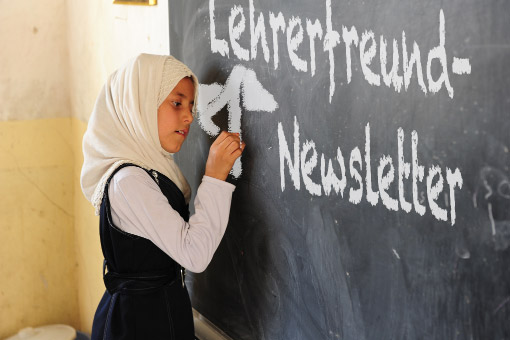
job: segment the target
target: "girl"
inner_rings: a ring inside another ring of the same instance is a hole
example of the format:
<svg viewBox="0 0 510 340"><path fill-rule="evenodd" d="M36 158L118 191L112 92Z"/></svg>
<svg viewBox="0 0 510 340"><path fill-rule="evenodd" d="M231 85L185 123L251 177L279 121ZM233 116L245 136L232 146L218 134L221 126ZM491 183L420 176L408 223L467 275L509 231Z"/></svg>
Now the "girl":
<svg viewBox="0 0 510 340"><path fill-rule="evenodd" d="M96 215L100 215L100 234L102 251L104 256L103 275L106 290L95 313L92 330L92 340L107 339L115 340L140 339L194 339L194 331L191 304L184 281L184 268L194 272L205 270L222 238L228 221L233 185L224 182L235 161L246 147L237 134L222 132L210 148L205 173L194 202L196 212L190 219L188 208L191 190L186 180L173 159L173 154L178 152L187 135L194 117L198 86L198 79L184 64L172 57L142 54L112 74L107 81L98 97L83 139L84 162L81 173L81 187L86 197L95 207Z"/></svg>

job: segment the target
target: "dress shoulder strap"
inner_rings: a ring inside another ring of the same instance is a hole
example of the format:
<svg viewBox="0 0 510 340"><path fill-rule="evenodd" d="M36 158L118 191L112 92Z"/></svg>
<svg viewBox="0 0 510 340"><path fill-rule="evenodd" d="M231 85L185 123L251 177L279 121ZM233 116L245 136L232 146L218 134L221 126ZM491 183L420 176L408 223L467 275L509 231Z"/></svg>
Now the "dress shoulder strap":
<svg viewBox="0 0 510 340"><path fill-rule="evenodd" d="M142 167L136 164L132 163L124 163L120 165L111 173L111 174L109 178L107 179L105 188L106 186L107 188L109 184L114 175L123 168L130 166L134 166L142 169L148 173L155 181L159 186L158 173L154 170L149 170Z"/></svg>

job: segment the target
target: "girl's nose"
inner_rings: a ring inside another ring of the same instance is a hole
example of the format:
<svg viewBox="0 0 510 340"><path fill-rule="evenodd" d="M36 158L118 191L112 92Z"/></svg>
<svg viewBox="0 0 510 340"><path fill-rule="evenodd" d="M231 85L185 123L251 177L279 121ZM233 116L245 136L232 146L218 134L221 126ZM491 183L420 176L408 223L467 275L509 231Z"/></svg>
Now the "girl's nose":
<svg viewBox="0 0 510 340"><path fill-rule="evenodd" d="M194 117L193 118L193 113L192 109L188 110L185 110L184 119L185 122L191 123L193 121Z"/></svg>

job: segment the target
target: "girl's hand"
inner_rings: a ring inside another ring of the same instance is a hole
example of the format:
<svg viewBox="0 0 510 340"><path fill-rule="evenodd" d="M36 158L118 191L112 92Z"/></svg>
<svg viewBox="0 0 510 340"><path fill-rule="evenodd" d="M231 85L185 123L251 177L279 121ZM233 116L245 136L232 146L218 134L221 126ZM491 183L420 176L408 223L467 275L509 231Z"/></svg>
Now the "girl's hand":
<svg viewBox="0 0 510 340"><path fill-rule="evenodd" d="M230 133L223 130L221 133L213 143L210 148L209 155L206 164L205 175L222 180L226 179L228 174L233 166L236 159L240 157L245 147L245 143L240 141L239 133Z"/></svg>

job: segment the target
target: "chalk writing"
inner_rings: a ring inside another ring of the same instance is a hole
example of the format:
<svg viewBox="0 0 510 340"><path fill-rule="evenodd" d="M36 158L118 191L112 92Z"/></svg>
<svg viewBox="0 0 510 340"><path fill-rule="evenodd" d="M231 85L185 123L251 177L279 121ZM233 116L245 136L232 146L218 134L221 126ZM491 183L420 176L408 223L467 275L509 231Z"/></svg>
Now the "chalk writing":
<svg viewBox="0 0 510 340"><path fill-rule="evenodd" d="M411 132L412 138L411 146L412 156L412 164L405 162L403 155L404 139L403 129L399 128L397 133L399 158L396 170L391 155L382 155L379 159L379 163L377 167L377 184L378 190L374 190L371 180L372 176L372 156L370 150L370 124L365 125L365 152L363 157L358 146L351 150L349 160L349 174L352 181L348 182L345 161L340 147L338 147L334 161L327 159L324 153L320 154L320 178L314 171L318 164L319 154L313 141L309 140L301 142L299 134L299 124L294 116L293 132L285 134L282 123L278 123L278 134L279 146L281 191L286 190L286 171L290 176L291 182L296 190L300 190L302 181L306 190L312 195L319 196L325 195L330 196L333 191L343 197L343 193L349 183L349 202L359 204L364 196L371 205L376 206L380 198L382 203L388 210L397 211L401 209L409 213L413 207L417 214L423 216L428 208L419 202L418 187L425 185L426 189L428 207L432 215L438 220L445 221L450 220L451 226L455 224L456 216L455 191L463 187L463 178L458 168L453 171L447 167L443 170L439 165L430 165L427 170L426 183L423 183L425 176L425 167L419 164L417 152L418 144L418 135L416 131ZM412 204L406 200L404 190L404 182L410 175L412 183ZM449 218L445 202L440 205L439 198L444 189L445 176L449 190L443 194L450 203ZM398 197L391 197L388 190L395 179L397 170L398 176ZM287 140L292 135L292 154ZM338 177L332 164L336 164L340 170Z"/></svg>
<svg viewBox="0 0 510 340"><path fill-rule="evenodd" d="M342 42L345 49L345 84L351 83L353 75L352 55L358 52L363 78L372 86L385 86L399 92L408 90L412 79L416 79L417 84L424 94L439 92L443 87L450 98L454 97L454 89L450 79L450 72L461 75L471 73L470 59L454 57L451 65L447 63L446 40L446 25L443 9L439 11L438 43L426 53L426 64L423 68L421 49L417 42L413 41L408 48L408 40L403 30L401 40L393 38L390 44L383 35L376 35L371 29L359 33L355 26L343 26L337 31L333 25L331 0L325 0L325 23L316 18L312 19L293 16L287 19L281 12L256 13L252 0L248 1L248 21L245 15L245 9L239 5L232 6L229 11L228 22L228 37L218 37L216 33L215 0L209 0L209 12L211 52L245 61L255 60L261 49L265 63L272 64L276 71L279 67L279 39L285 36L287 54L291 65L298 72L310 73L311 78L316 75L316 60L324 56L318 46L322 41L322 52L326 53L329 64L329 99L331 103L335 90L335 50ZM299 123L294 116L293 133L285 133L282 123L278 123L278 134L281 186L283 192L286 187L287 171L294 189L300 190L302 181L306 191L315 196L338 194L343 198L348 187L348 201L357 205L365 198L373 207L380 203L390 211L414 212L422 217L428 210L437 220L448 221L454 226L456 219L455 191L463 187L463 178L459 169L442 168L438 165L431 165L426 168L418 161L418 132L411 131L411 161L404 160L405 133L401 127L397 131L397 150L398 158L395 165L391 156L383 154L372 167L372 156L370 148L370 123L365 125L365 144L363 156L359 147L354 147L345 160L341 147L337 147L335 157L330 159L323 153L319 152L313 140L301 141L299 137ZM199 124L210 136L219 134L219 128L212 121L212 117L227 105L229 131L242 133L241 128L242 102L244 110L273 112L279 107L273 96L259 82L254 71L241 65L236 65L224 85L216 83L200 86L200 96L198 104ZM240 158L233 167L232 174L237 178L243 173ZM298 48L308 39L310 56L304 56ZM412 197L406 197L404 187L406 180L412 183ZM266 27L266 16L272 35L272 54L268 41ZM390 188L396 180L398 189L398 197L392 197ZM392 46L391 69L389 63L388 44ZM439 65L439 71L432 75L432 63ZM244 42L243 35L249 34L249 45ZM377 183L372 183L372 178L377 178ZM316 173L317 166L321 171ZM288 139L292 145L290 149Z"/></svg>
<svg viewBox="0 0 510 340"><path fill-rule="evenodd" d="M241 65L236 65L223 86L217 83L207 85L201 84L199 88L200 95L197 105L199 124L204 131L211 136L215 136L219 134L220 128L212 121L212 117L218 113L226 105L228 109L228 131L240 133L242 138L241 123L241 118L242 114L241 105L241 93L243 99L242 101L244 109L250 111L273 112L279 107L274 98L263 86L258 80L254 71L246 68ZM236 178L240 176L242 172L241 157L235 163L231 173Z"/></svg>
<svg viewBox="0 0 510 340"><path fill-rule="evenodd" d="M299 72L310 72L312 78L316 73L316 59L321 57L320 48L318 54L315 48L322 39L322 52L326 52L329 65L329 101L331 102L336 89L335 68L335 49L343 43L346 57L345 74L347 85L352 81L352 53L358 52L361 65L361 71L364 78L371 86L385 85L399 92L403 89L407 91L414 72L419 86L424 94L439 92L443 87L447 92L449 97L453 99L454 89L450 79L450 68L448 62L446 47L446 24L443 10L439 10L438 45L430 49L426 56L425 79L420 47L415 40L410 45L412 52L408 53L406 33L402 31L400 47L397 38L392 39L392 68L388 72L388 41L382 34L378 36L371 30L365 30L359 34L355 26L348 28L344 25L338 32L332 24L331 0L326 0L325 9L325 25L317 18L303 18L294 15L287 19L281 12L275 14L269 10L267 15L272 38L272 63L275 70L279 68L279 37L285 34L287 51L291 65ZM230 58L230 50L240 60L247 61L256 59L260 44L265 62L270 64L271 50L268 44L266 21L263 13L256 14L252 0L248 1L249 29L246 28L246 19L243 7L236 5L231 8L228 21L230 48L226 39L216 37L215 0L209 0L210 39L211 53L217 53ZM453 57L451 72L460 75L472 73L469 58ZM310 47L308 57L297 52L306 38ZM436 80L432 74L432 64L436 60L440 63L440 73ZM249 46L242 47L241 42L243 34L249 34L250 40ZM379 59L379 71L374 62Z"/></svg>

